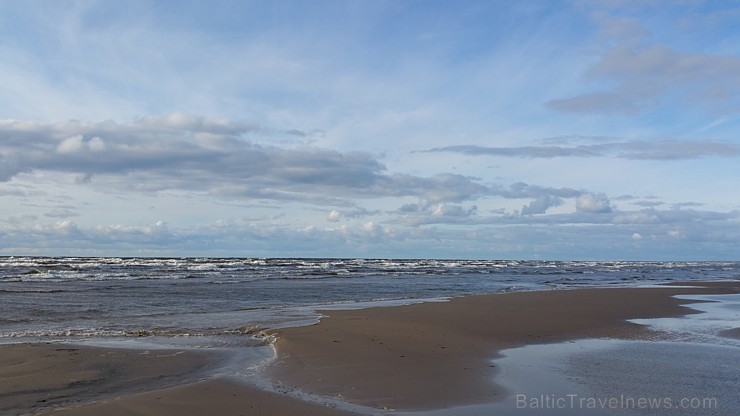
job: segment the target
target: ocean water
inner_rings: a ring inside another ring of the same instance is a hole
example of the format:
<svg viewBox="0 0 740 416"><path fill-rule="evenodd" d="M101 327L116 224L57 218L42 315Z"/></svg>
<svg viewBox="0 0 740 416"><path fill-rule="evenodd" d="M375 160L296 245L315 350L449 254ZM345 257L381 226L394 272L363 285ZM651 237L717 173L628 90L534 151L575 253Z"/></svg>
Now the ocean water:
<svg viewBox="0 0 740 416"><path fill-rule="evenodd" d="M582 287L641 286L668 282L740 279L740 262L599 262L344 259L158 258L0 257L0 343L46 340L75 342L89 339L133 342L196 343L203 346L260 344L259 329L313 322L319 317L317 309L393 303L403 303L473 294Z"/></svg>

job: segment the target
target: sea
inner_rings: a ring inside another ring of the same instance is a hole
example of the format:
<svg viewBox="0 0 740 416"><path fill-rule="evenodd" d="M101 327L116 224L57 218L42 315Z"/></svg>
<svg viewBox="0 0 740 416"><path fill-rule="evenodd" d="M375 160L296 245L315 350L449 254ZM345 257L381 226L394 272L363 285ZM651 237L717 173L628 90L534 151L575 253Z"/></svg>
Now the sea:
<svg viewBox="0 0 740 416"><path fill-rule="evenodd" d="M586 287L647 286L671 282L740 280L740 262L527 261L509 260L254 258L12 257L0 257L0 343L43 341L79 342L86 340L121 341L142 340L167 344L195 343L200 346L244 346L262 344L262 329L315 323L321 316L321 310L404 304L427 301L441 301L457 296L517 291L552 290Z"/></svg>

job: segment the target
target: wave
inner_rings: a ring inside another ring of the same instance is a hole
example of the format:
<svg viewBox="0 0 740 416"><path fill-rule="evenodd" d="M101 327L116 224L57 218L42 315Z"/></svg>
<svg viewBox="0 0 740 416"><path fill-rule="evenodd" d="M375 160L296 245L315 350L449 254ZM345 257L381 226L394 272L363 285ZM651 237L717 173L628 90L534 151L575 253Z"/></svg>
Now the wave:
<svg viewBox="0 0 740 416"><path fill-rule="evenodd" d="M246 336L256 339L267 337L263 329L257 326L244 326L244 327L224 329L192 330L188 330L173 328L164 328L120 329L82 328L49 329L39 330L26 330L6 332L0 332L0 338L107 338L111 337L122 338L165 337L207 337L230 336Z"/></svg>
<svg viewBox="0 0 740 416"><path fill-rule="evenodd" d="M0 257L0 281L20 278L24 281L118 280L173 279L214 277L249 278L271 278L287 276L338 276L347 277L381 275L454 275L462 274L559 275L607 274L631 272L643 275L656 272L673 272L680 269L692 273L737 272L740 268L739 262L646 262L614 261L610 262L578 261L487 260L383 259L284 259L150 258Z"/></svg>
<svg viewBox="0 0 740 416"><path fill-rule="evenodd" d="M62 289L46 289L21 288L17 289L0 289L0 293L58 293L69 292L68 290Z"/></svg>

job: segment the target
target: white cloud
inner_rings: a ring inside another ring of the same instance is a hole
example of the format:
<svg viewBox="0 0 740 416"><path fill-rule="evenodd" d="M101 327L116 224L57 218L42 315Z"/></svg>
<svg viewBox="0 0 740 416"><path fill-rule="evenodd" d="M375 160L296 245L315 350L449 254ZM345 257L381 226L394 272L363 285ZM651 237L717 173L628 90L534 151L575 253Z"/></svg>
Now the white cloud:
<svg viewBox="0 0 740 416"><path fill-rule="evenodd" d="M55 229L59 231L64 234L69 234L74 233L79 231L76 224L70 220L60 220L54 225Z"/></svg>
<svg viewBox="0 0 740 416"><path fill-rule="evenodd" d="M88 146L91 151L96 152L101 152L105 150L105 144L104 140L99 137L94 137L88 142Z"/></svg>
<svg viewBox="0 0 740 416"><path fill-rule="evenodd" d="M57 146L57 152L62 153L62 154L79 152L83 147L83 136L78 134L74 136L67 138L60 142Z"/></svg>
<svg viewBox="0 0 740 416"><path fill-rule="evenodd" d="M437 217L448 217L467 218L476 215L477 210L477 206L472 206L467 208L460 205L443 203L435 205L432 210L431 215Z"/></svg>
<svg viewBox="0 0 740 416"><path fill-rule="evenodd" d="M591 213L608 213L612 211L611 203L608 197L604 194L599 194L587 193L576 198L576 208L578 212Z"/></svg>
<svg viewBox="0 0 740 416"><path fill-rule="evenodd" d="M330 211L327 217L327 220L331 222L336 222L340 221L341 217L342 216L340 211L335 210L331 210L333 211Z"/></svg>
<svg viewBox="0 0 740 416"><path fill-rule="evenodd" d="M106 147L104 140L99 137L94 137L87 141L85 141L82 134L77 134L77 135L64 139L57 145L56 150L58 153L65 154L70 154L84 151L99 152L103 152Z"/></svg>
<svg viewBox="0 0 740 416"><path fill-rule="evenodd" d="M361 229L365 234L371 237L375 238L380 236L384 234L384 227L371 221L366 223L362 224Z"/></svg>

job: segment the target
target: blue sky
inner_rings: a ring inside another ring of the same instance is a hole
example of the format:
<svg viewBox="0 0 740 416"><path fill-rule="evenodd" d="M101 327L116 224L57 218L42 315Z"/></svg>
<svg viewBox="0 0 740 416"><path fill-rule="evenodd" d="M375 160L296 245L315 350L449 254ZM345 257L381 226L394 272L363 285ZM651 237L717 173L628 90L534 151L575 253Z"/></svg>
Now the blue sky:
<svg viewBox="0 0 740 416"><path fill-rule="evenodd" d="M0 3L0 255L59 255L407 257L552 259L739 260L740 224L740 1L542 1L190 1L4 1Z"/></svg>

